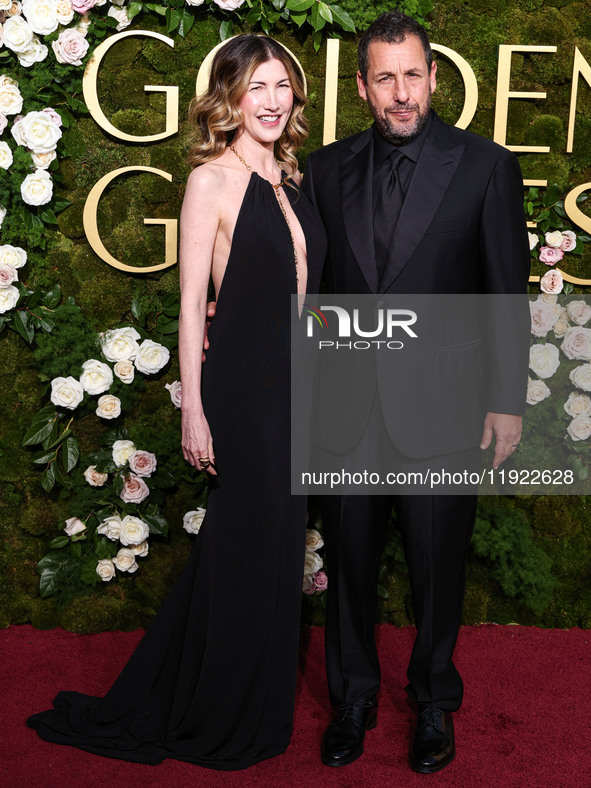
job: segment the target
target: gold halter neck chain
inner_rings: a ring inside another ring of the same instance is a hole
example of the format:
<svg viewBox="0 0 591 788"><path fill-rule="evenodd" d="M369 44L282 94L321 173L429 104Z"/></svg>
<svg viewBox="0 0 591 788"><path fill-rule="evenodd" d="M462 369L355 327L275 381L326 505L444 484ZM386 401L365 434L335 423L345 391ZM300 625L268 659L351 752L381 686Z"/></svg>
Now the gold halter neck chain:
<svg viewBox="0 0 591 788"><path fill-rule="evenodd" d="M280 190L282 183L273 184L269 181L267 181L272 187L277 197L278 203L287 225L291 239L293 250L295 267L296 283L299 284L298 265L298 258L292 229L284 206L281 197ZM238 152L232 144L229 149L236 155L240 162L244 165L248 172L253 173L253 169Z"/></svg>

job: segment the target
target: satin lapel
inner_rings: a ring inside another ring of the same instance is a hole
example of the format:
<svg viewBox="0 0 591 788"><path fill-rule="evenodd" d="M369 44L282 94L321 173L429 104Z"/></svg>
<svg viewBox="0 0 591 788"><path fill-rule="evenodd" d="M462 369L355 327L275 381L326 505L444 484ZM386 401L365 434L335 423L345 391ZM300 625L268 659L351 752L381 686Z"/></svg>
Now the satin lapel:
<svg viewBox="0 0 591 788"><path fill-rule="evenodd" d="M374 247L372 205L373 141L373 135L371 129L355 140L352 146L341 153L341 174L342 208L347 237L356 259L372 293L378 291L378 278Z"/></svg>
<svg viewBox="0 0 591 788"><path fill-rule="evenodd" d="M459 163L464 150L464 144L443 151L428 137L425 142L400 214L394 237L391 254L378 291L385 293L409 261L432 221Z"/></svg>

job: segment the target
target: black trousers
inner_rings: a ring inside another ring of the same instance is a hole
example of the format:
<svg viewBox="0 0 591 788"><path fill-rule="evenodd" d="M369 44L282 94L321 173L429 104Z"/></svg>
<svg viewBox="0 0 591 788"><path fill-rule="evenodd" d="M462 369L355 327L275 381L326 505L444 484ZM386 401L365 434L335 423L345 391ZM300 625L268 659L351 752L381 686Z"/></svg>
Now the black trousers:
<svg viewBox="0 0 591 788"><path fill-rule="evenodd" d="M329 578L325 643L328 681L331 700L335 705L348 704L375 694L380 687L380 669L374 634L379 566L391 511L394 505L402 538L409 573L417 634L407 673L408 681L407 692L417 702L431 702L445 710L454 711L461 705L464 685L452 659L460 623L465 581L465 560L475 518L477 495L400 495L370 496L325 496L321 501Z"/></svg>

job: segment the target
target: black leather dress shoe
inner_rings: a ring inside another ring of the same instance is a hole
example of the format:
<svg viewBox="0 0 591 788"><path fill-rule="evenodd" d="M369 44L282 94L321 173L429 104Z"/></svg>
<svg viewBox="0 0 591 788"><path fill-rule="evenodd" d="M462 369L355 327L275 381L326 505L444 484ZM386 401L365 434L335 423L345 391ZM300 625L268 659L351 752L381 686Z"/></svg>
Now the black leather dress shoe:
<svg viewBox="0 0 591 788"><path fill-rule="evenodd" d="M323 737L321 754L323 763L328 766L344 766L356 760L363 752L363 744L366 731L376 727L378 702L375 697L362 699L353 704L340 706L333 717Z"/></svg>
<svg viewBox="0 0 591 788"><path fill-rule="evenodd" d="M455 744L452 713L444 711L433 705L427 704L419 704L419 711L414 739L411 745L409 754L411 768L417 772L427 774L438 771L448 765L453 759L455 755Z"/></svg>

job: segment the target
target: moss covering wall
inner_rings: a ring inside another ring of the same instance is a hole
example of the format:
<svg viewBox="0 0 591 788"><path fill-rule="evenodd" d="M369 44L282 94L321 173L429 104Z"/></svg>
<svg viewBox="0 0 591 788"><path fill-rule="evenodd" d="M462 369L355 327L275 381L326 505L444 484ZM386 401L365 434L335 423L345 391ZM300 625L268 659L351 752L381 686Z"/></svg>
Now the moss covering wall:
<svg viewBox="0 0 591 788"><path fill-rule="evenodd" d="M99 75L99 95L105 115L121 130L144 135L165 127L164 96L143 91L145 83L180 86L180 132L173 139L149 144L124 144L108 137L88 115L67 131L72 157L62 162L63 194L73 205L59 215L57 229L48 232L46 261L28 275L28 285L61 283L64 293L74 297L92 326L99 331L131 320L130 301L136 297L146 311L156 311L166 293L178 293L177 269L146 275L129 275L108 266L94 255L83 234L81 216L88 191L101 176L121 166L149 165L173 174L170 185L153 175L133 175L118 179L102 197L98 225L108 250L124 263L155 265L163 260L163 228L143 226L143 217L178 217L188 168L185 162L189 131L185 118L200 63L218 40L218 21L198 20L184 40L176 35L174 51L158 41L129 37L109 51ZM39 599L35 564L45 552L60 520L69 516L67 502L56 492L44 494L28 450L21 447L22 436L40 402L43 388L37 377L35 359L20 337L6 331L0 339L1 396L5 407L0 460L0 531L4 545L0 557L0 625L30 621L37 627L60 626L86 632L146 625L177 575L190 548L190 539L181 528L182 515L192 504L182 482L168 501L166 515L172 526L169 541L152 539L150 558L136 575L121 578L59 608L53 599ZM581 79L574 154L565 154L572 63L575 44L591 63L591 3L562 0L494 0L490 2L439 0L429 17L431 40L458 51L473 67L479 83L479 106L470 130L492 138L498 45L503 43L556 44L556 55L516 55L513 60L511 90L547 91L546 100L510 102L508 142L551 146L551 153L520 155L524 176L557 182L561 187L591 181L591 90ZM464 619L470 623L490 621L559 626L591 626L591 533L588 501L584 498L534 497L482 500L469 565ZM311 41L280 28L273 34L299 57L308 75L310 135L301 153L301 161L322 143L325 47L316 55ZM351 35L341 42L337 136L341 138L370 125L368 111L355 92L356 40ZM409 588L400 544L394 529L382 571L382 618L401 624L410 621ZM132 419L149 434L153 424L180 443L178 420L160 380L148 380ZM455 122L463 105L463 87L457 71L441 58L433 106L447 122ZM134 27L167 33L160 17L148 15L134 19ZM83 444L92 444L91 422L79 421L76 436ZM591 278L591 243L574 273ZM319 621L320 607L308 606L309 617ZM167 380L178 376L178 362L174 359Z"/></svg>

